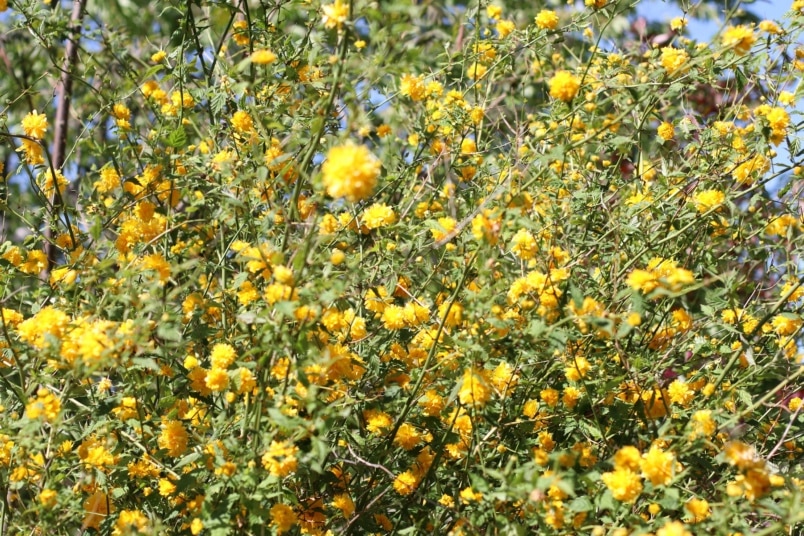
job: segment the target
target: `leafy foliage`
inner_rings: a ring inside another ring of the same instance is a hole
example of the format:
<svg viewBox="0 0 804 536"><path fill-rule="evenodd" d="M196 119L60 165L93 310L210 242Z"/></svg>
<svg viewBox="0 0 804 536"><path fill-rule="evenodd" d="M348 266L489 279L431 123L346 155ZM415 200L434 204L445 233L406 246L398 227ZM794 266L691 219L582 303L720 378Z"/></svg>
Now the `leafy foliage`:
<svg viewBox="0 0 804 536"><path fill-rule="evenodd" d="M635 16L630 3L599 0L551 7L517 2L195 1L90 3L86 13L32 0L11 1L3 17L0 135L5 139L0 287L0 475L3 531L200 534L330 533L569 534L795 533L802 528L802 313L799 86L804 2L795 0L784 21L757 21L735 7L711 43L698 42L684 30L687 19L649 22ZM60 170L53 163L57 118L69 102L66 161ZM80 35L71 91L58 85L69 35ZM687 17L712 14L706 4L685 10Z"/></svg>

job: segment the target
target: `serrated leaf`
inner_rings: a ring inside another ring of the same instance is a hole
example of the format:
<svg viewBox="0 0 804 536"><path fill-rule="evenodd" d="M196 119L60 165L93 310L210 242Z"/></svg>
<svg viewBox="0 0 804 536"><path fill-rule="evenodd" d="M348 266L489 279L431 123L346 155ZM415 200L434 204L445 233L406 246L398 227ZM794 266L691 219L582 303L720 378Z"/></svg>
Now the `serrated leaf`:
<svg viewBox="0 0 804 536"><path fill-rule="evenodd" d="M584 512L591 511L594 507L590 499L586 496L582 496L574 499L570 502L569 507L570 511L577 512Z"/></svg>
<svg viewBox="0 0 804 536"><path fill-rule="evenodd" d="M130 360L136 366L147 369L157 372L161 370L160 367L154 359L150 358L135 357Z"/></svg>
<svg viewBox="0 0 804 536"><path fill-rule="evenodd" d="M534 338L538 338L545 332L546 328L546 324L542 321L538 319L534 319L529 323L526 333Z"/></svg>
<svg viewBox="0 0 804 536"><path fill-rule="evenodd" d="M748 83L747 78L740 68L735 68L734 73L735 71L735 78L738 86L738 90L741 91L745 88Z"/></svg>
<svg viewBox="0 0 804 536"><path fill-rule="evenodd" d="M184 147L187 143L187 136L183 126L179 125L177 129L172 132L165 140L165 143L169 146L175 148L179 148Z"/></svg>
<svg viewBox="0 0 804 536"><path fill-rule="evenodd" d="M150 80L155 74L159 72L165 68L163 64L158 64L151 67L144 72L141 76L141 80Z"/></svg>
<svg viewBox="0 0 804 536"><path fill-rule="evenodd" d="M603 510L615 511L618 507L618 503L613 497L611 491L607 490L599 497L598 502L598 509Z"/></svg>
<svg viewBox="0 0 804 536"><path fill-rule="evenodd" d="M159 325L157 328L157 336L163 339L173 341L181 341L181 332L175 327L168 325Z"/></svg>
<svg viewBox="0 0 804 536"><path fill-rule="evenodd" d="M194 462L200 458L201 458L201 454L197 453L191 453L181 458L178 462L174 467L174 469L177 469Z"/></svg>
<svg viewBox="0 0 804 536"><path fill-rule="evenodd" d="M226 105L226 94L222 92L215 92L210 99L210 107L213 113L213 115L218 116L222 113Z"/></svg>
<svg viewBox="0 0 804 536"><path fill-rule="evenodd" d="M674 510L680 508L680 498L679 491L674 488L669 488L665 490L664 496L657 502L665 510Z"/></svg>

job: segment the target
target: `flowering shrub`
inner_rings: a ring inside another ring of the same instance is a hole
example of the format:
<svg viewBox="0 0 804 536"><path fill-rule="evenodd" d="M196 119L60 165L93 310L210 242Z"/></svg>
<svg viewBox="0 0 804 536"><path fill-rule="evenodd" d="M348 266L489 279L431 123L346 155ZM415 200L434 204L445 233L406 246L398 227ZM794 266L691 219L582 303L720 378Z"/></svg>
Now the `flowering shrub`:
<svg viewBox="0 0 804 536"><path fill-rule="evenodd" d="M3 533L204 534L591 534L595 535L796 534L804 524L802 325L801 118L794 105L801 96L803 1L795 0L784 20L755 23L734 10L710 44L685 33L686 18L646 25L626 4L596 0L550 8L540 4L332 1L74 2L2 1L5 107L0 115L3 221L0 255L0 477Z"/></svg>

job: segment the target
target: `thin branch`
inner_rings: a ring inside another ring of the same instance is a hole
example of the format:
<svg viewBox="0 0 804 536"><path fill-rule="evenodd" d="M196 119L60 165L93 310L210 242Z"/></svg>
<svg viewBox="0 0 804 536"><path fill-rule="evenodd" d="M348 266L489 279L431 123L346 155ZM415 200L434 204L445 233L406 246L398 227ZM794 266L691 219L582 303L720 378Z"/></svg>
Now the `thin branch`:
<svg viewBox="0 0 804 536"><path fill-rule="evenodd" d="M78 44L87 0L74 0L70 23L69 33L65 49L65 55L63 60L60 79L57 88L58 103L55 121L55 130L52 160L53 172L61 171L64 165L70 104L72 96L73 69L77 61L78 51ZM48 261L48 266L44 275L47 276L55 263L56 249L52 241L54 235L56 231L54 221L45 230L45 251ZM54 190L51 203L54 208L53 215L63 204L56 177L54 173ZM72 227L68 223L68 230Z"/></svg>

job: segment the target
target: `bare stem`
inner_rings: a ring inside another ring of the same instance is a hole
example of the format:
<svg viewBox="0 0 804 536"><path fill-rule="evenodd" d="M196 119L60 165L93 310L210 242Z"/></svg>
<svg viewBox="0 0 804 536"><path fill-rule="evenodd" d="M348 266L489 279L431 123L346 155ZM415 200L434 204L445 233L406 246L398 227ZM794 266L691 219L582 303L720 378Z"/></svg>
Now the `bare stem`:
<svg viewBox="0 0 804 536"><path fill-rule="evenodd" d="M72 96L72 72L78 58L78 44L87 0L74 0L69 30L61 72L61 76L57 88L58 102L55 121L55 131L52 158L53 171L60 172L64 165L70 104ZM45 251L48 261L48 266L44 274L47 275L53 267L55 263L56 250L53 243L56 223L52 221L45 229ZM63 203L63 199L60 194L56 177L54 175L53 180L54 190L51 201L54 216Z"/></svg>

